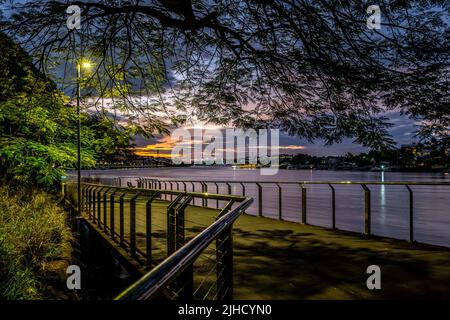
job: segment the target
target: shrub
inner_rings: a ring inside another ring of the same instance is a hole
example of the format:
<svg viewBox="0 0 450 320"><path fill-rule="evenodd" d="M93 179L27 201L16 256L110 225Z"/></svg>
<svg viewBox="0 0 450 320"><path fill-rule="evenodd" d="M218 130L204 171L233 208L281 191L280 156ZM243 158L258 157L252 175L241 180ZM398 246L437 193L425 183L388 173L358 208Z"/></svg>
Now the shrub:
<svg viewBox="0 0 450 320"><path fill-rule="evenodd" d="M0 299L41 299L45 289L39 280L44 277L48 268L52 261L61 260L71 260L71 251L72 235L65 219L66 214L56 203L54 198L46 193L37 191L26 192L6 187L0 187L0 238Z"/></svg>

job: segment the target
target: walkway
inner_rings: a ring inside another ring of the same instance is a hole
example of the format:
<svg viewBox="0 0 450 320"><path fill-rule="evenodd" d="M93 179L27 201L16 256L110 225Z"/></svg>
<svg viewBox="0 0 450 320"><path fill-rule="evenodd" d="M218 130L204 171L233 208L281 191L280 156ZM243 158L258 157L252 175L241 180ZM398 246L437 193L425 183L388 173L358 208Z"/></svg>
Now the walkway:
<svg viewBox="0 0 450 320"><path fill-rule="evenodd" d="M289 222L244 215L234 224L234 299L343 299L408 298L432 297L443 298L450 296L450 250L389 239L375 238L368 238L351 233L331 230ZM168 202L155 199L152 206L152 257L157 264L167 256L166 231L166 210ZM195 273L202 275L195 278L196 286L202 287L197 294L209 298L214 298L214 281L208 276L216 270L211 257L216 253L212 248L203 254L194 265ZM185 210L187 241L214 221L218 210L190 206ZM145 253L145 203L138 198L136 208L137 247ZM366 287L366 268L370 265L379 265L382 273L382 290L369 291ZM125 239L129 239L129 198L126 198L124 212ZM119 234L119 204L115 203L115 232Z"/></svg>

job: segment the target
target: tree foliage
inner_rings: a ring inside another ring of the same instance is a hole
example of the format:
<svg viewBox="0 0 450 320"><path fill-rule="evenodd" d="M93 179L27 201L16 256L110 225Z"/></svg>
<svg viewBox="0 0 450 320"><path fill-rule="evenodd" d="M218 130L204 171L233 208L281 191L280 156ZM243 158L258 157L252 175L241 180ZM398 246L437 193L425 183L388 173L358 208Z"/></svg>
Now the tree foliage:
<svg viewBox="0 0 450 320"><path fill-rule="evenodd" d="M115 88L115 77L120 73L123 80L135 90L122 92L126 96L145 96L145 101L126 100L125 106L151 116L147 118L149 128L160 126L158 115L169 115L177 121L192 117L217 123L241 126L274 126L309 139L324 138L329 143L339 142L344 137L350 137L367 146L380 147L393 144L388 132L389 120L382 115L386 110L398 110L421 123L421 133L427 136L447 136L449 131L450 119L448 66L449 2L444 0L378 1L382 13L381 30L369 29L366 24L369 2L348 0L229 0L207 1L202 0L58 1L31 0L24 5L17 4L2 25L40 59L40 65L44 71L57 55L65 60L73 49L82 45L82 52L96 58L104 89ZM82 30L69 30L66 26L66 8L71 3L82 8Z"/></svg>
<svg viewBox="0 0 450 320"><path fill-rule="evenodd" d="M0 178L5 181L19 183L23 185L38 185L52 188L62 177L66 169L74 169L77 163L76 134L77 116L75 106L68 104L68 98L55 88L55 84L40 73L34 68L28 54L6 36L0 33L0 50L2 54L0 62L1 78L6 80L0 83L0 90L2 94L0 100ZM120 128L104 117L86 113L82 113L82 166L86 168L95 166L97 160L113 159L121 153L126 153L130 146L130 138L131 134L128 130Z"/></svg>

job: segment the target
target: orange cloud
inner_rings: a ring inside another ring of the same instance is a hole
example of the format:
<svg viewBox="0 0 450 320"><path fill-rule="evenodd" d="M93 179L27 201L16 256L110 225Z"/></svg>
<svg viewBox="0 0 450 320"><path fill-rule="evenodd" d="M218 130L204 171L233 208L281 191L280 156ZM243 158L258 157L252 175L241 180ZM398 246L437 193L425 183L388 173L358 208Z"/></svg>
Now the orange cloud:
<svg viewBox="0 0 450 320"><path fill-rule="evenodd" d="M172 157L171 153L167 154L168 153L158 153L147 151L138 151L134 153L136 154L135 155L143 157L147 157L164 158L172 158Z"/></svg>
<svg viewBox="0 0 450 320"><path fill-rule="evenodd" d="M289 145L287 146L280 146L280 149L293 150L302 150L306 148L304 146L296 145Z"/></svg>

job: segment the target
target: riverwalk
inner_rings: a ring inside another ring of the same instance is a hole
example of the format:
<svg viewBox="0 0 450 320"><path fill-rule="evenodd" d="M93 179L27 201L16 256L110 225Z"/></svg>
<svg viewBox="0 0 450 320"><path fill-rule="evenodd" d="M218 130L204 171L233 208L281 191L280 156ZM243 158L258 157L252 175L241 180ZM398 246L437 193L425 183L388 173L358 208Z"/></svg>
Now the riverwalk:
<svg viewBox="0 0 450 320"><path fill-rule="evenodd" d="M243 214L235 222L233 230L233 277L234 284L233 299L366 299L409 298L444 298L450 296L450 249L376 237L369 237L353 233L328 229ZM151 232L151 254L153 265L157 265L167 257L167 209L170 202L159 199L152 201ZM195 298L214 298L215 283L210 275L217 269L212 258L217 253L211 245L194 263L196 288ZM185 211L185 233L187 242L216 220L219 211L214 209L189 205ZM137 252L146 253L146 198L135 198L136 236ZM366 281L369 276L365 271L369 265L378 265L381 269L381 290L367 290ZM123 234L125 241L130 240L130 203L133 195L125 195L123 202ZM149 268L145 269L145 261L130 257L129 252L121 249L119 251L125 259L132 260L138 273L144 274ZM102 217L110 217L111 206L106 206L106 211L101 211L100 220L95 223L86 219L101 234ZM119 221L120 204L116 201L114 205L115 220ZM115 233L120 233L119 226L116 222Z"/></svg>

